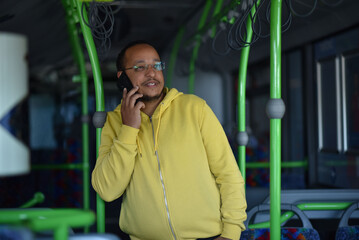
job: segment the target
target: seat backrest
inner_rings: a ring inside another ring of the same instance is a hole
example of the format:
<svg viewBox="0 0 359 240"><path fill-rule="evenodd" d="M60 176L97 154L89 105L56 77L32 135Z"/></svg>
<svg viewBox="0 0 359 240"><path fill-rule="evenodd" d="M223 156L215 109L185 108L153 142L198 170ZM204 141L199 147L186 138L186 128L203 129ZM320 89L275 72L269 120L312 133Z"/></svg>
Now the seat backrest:
<svg viewBox="0 0 359 240"><path fill-rule="evenodd" d="M297 215L302 222L304 228L312 229L313 228L312 225L307 217L299 208L294 205L290 204L282 204L281 206L281 210L292 211ZM269 211L270 209L270 204L261 204L251 209L247 214L247 220L245 221L245 225L247 229L249 224L249 223L252 218L259 212L265 211Z"/></svg>
<svg viewBox="0 0 359 240"><path fill-rule="evenodd" d="M318 232L314 229L313 229L312 225L306 215L298 208L294 205L288 204L281 204L281 210L285 210L294 212L298 216L302 223L303 227L289 227L281 228L281 240L289 239L314 240L319 240L320 238ZM270 228L250 229L248 227L249 223L254 216L259 212L265 211L269 211L271 205L267 204L263 204L253 208L248 212L247 217L247 221L245 222L246 230L241 235L241 240L258 239L265 240L270 238Z"/></svg>
<svg viewBox="0 0 359 240"><path fill-rule="evenodd" d="M349 226L349 219L352 214L355 210L359 209L359 202L355 202L344 212L339 224L335 239L338 240L350 240L359 239L359 226Z"/></svg>
<svg viewBox="0 0 359 240"><path fill-rule="evenodd" d="M79 233L75 234L71 234L68 236L68 240L121 240L121 238L114 234L110 233ZM53 240L55 236L51 236L47 235L49 236L36 236L35 240Z"/></svg>
<svg viewBox="0 0 359 240"><path fill-rule="evenodd" d="M2 225L1 225L0 226L0 239L13 240L30 240L34 239L33 236L32 232L28 229L24 227Z"/></svg>

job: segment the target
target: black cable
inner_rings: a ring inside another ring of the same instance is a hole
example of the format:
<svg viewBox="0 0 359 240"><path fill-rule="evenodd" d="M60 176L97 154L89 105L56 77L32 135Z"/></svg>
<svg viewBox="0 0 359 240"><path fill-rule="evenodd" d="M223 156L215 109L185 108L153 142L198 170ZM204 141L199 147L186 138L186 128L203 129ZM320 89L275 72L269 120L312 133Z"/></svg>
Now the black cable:
<svg viewBox="0 0 359 240"><path fill-rule="evenodd" d="M336 7L340 5L344 0L339 0L335 3L330 3L326 1L328 0L321 0L322 3L328 6L332 7Z"/></svg>
<svg viewBox="0 0 359 240"><path fill-rule="evenodd" d="M259 13L260 8L262 7L265 1L263 0L259 5L255 4L256 11L251 19L252 23L252 26L253 34L259 38L265 38L269 36L270 35L269 31L267 34L263 35L261 34L262 26L261 21L262 23ZM265 14L266 20L266 24L267 22L268 26L270 25L270 21L268 13L268 10L270 6L270 1L269 3ZM259 30L257 31L255 26L258 25Z"/></svg>
<svg viewBox="0 0 359 240"><path fill-rule="evenodd" d="M113 31L114 21L114 14L110 5L102 3L94 2L89 3L91 4L82 4L81 14L84 22L91 30L94 41L97 48L99 57L103 60L105 59L111 47L111 41L110 37ZM85 21L83 14L86 7L88 10L88 22Z"/></svg>
<svg viewBox="0 0 359 240"><path fill-rule="evenodd" d="M105 14L105 18L101 19L99 14L99 10L96 6L92 6L90 9L89 20L89 24L92 30L92 32L95 38L99 39L103 39L107 38L111 35L113 28L111 27L108 29L106 29L106 25L105 25L109 18L112 27L114 23L113 15L112 18L110 14L106 8Z"/></svg>
<svg viewBox="0 0 359 240"><path fill-rule="evenodd" d="M212 48L213 52L214 52L218 55L223 56L227 55L230 51L231 49L228 45L227 41L225 41L227 46L227 48L222 52L221 52L217 50L215 45L216 45L217 40L219 36L222 32L225 32L225 28L221 28L215 35L212 41Z"/></svg>
<svg viewBox="0 0 359 240"><path fill-rule="evenodd" d="M250 5L244 12L241 17L238 18L235 22L230 30L227 40L228 41L228 45L234 50L241 50L242 48L251 45L249 44L251 43L246 41L247 36L247 32L246 21L247 20L251 10L251 9ZM231 38L232 34L232 29L235 28L234 35L235 36ZM237 46L233 45L234 42Z"/></svg>
<svg viewBox="0 0 359 240"><path fill-rule="evenodd" d="M96 29L100 29L104 30L99 33L107 37L111 35L114 27L111 27L107 30L105 26L108 18L112 26L114 25L114 15L113 15L111 7L102 4L101 8L94 8L94 12L96 12L91 14L95 16L96 16L97 21L94 22L92 26L96 31ZM101 20L100 15L99 17L98 11L100 11L105 14L105 19Z"/></svg>
<svg viewBox="0 0 359 240"><path fill-rule="evenodd" d="M237 19L232 25L229 29L227 36L227 43L229 47L233 50L240 50L242 47L242 43L241 43L235 39L237 39L237 26L241 25L242 19L244 18L243 16L238 18Z"/></svg>
<svg viewBox="0 0 359 240"><path fill-rule="evenodd" d="M302 14L298 13L293 7L292 2L294 0L288 0L290 10L295 16L302 17L307 17L313 13L317 5L318 1L319 0L314 0L314 3L312 7L308 13ZM302 5L307 5L303 3L302 3Z"/></svg>
<svg viewBox="0 0 359 240"><path fill-rule="evenodd" d="M252 20L253 18L251 11L252 6L247 6L247 8L239 10L238 10L240 15L231 26L228 31L227 36L227 41L226 43L227 47L224 52L219 52L216 47L216 43L220 35L220 34L225 31L222 29L221 31L217 32L214 39L213 40L212 44L212 48L215 53L219 55L227 55L231 49L232 50L238 51L245 47L249 46L258 40L258 37L254 35L251 41L247 42L247 22L246 20L250 17ZM254 1L253 0L254 4L256 4L258 0Z"/></svg>
<svg viewBox="0 0 359 240"><path fill-rule="evenodd" d="M233 37L234 39L233 35L235 35L233 30L237 23L237 21L240 21L241 19L242 18L237 18L237 20L230 26L228 31L226 41L227 39L227 44L232 50L236 50L240 48L240 46L234 46L232 42Z"/></svg>
<svg viewBox="0 0 359 240"><path fill-rule="evenodd" d="M252 25L251 23L252 33L252 39L250 45L254 43L261 37L260 34L256 34L256 32L254 30L254 24L256 21L255 22L256 16L255 16L257 11L257 9L253 15L252 16L252 12L251 11L249 16L251 19L251 21ZM262 28L259 20L258 22L260 27L259 28L259 33L261 32L261 28ZM257 3L255 6L256 10L257 8Z"/></svg>
<svg viewBox="0 0 359 240"><path fill-rule="evenodd" d="M265 1L264 0L258 4L258 0L254 0L252 6L248 5L246 9L238 10L240 11L240 15L230 27L227 33L227 41L224 41L226 46L224 51L218 51L218 44L217 44L219 36L225 32L223 28L217 32L212 42L212 48L215 53L223 56L228 54L231 50L238 51L245 47L250 46L261 38L265 38L270 35L270 31L266 34L262 34L263 26L262 28L263 22L268 22L267 23L269 29L270 25L270 0L265 13L265 21L260 17L260 11ZM284 0L285 3L288 10L288 16L286 20L281 27L283 32L287 31L290 28L292 20L292 16L288 2L288 0ZM252 39L249 41L247 41L248 32L247 25L247 19L250 18L252 23L251 27L253 31ZM253 5L255 8L255 12L253 15L251 9L252 11Z"/></svg>
<svg viewBox="0 0 359 240"><path fill-rule="evenodd" d="M286 32L290 27L292 22L292 14L290 10L289 3L288 5L288 0L284 0L286 7L287 5L288 13L289 13L288 18L285 23L281 26L282 33ZM287 26L285 29L284 27L287 25Z"/></svg>
<svg viewBox="0 0 359 240"><path fill-rule="evenodd" d="M253 32L257 37L262 38L266 38L270 36L270 32L269 30L267 34L261 34L262 29L262 25L261 23L262 21L259 14L260 9L262 6L261 4L264 4L265 1L260 2L262 3L258 6L258 9L256 5L256 11L252 19L252 26ZM285 22L281 25L282 33L286 32L289 28L290 28L292 20L292 15L289 9L288 3L287 0L284 0L284 2L288 9L289 14ZM265 17L267 26L270 28L270 8L271 4L269 0L266 10L265 15ZM259 30L256 29L256 25L257 25Z"/></svg>

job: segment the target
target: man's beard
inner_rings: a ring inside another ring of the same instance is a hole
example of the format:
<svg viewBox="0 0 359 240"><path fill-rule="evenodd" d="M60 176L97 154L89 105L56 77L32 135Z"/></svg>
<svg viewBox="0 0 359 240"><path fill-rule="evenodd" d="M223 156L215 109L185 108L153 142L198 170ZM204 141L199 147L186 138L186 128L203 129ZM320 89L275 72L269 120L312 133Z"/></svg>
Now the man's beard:
<svg viewBox="0 0 359 240"><path fill-rule="evenodd" d="M145 103L147 102L151 102L155 101L159 99L163 96L164 92L164 88L163 88L160 93L160 94L153 96L143 95L140 99L139 97L137 101L140 101Z"/></svg>

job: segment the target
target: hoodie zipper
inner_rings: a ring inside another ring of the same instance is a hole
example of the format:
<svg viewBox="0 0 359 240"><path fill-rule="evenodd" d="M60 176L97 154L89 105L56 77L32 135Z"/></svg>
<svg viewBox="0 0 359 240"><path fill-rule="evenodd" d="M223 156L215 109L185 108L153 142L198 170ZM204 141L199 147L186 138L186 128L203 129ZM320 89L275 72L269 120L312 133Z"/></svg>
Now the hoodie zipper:
<svg viewBox="0 0 359 240"><path fill-rule="evenodd" d="M152 117L150 117L150 120L152 128L153 137L155 149L155 153L157 158L158 167L163 190L165 203L167 214L168 219L171 231L174 238L176 240L176 238L172 225L172 223L170 218L168 205L167 200L166 192L163 178L162 174L161 167L158 154L156 147L156 142L155 138L153 122L152 121Z"/></svg>

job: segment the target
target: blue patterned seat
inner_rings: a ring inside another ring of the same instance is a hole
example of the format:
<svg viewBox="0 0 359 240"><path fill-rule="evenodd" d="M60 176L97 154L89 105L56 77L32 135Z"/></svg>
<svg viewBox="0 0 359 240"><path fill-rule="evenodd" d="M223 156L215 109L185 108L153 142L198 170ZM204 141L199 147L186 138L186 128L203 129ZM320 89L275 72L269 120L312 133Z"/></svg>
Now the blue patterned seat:
<svg viewBox="0 0 359 240"><path fill-rule="evenodd" d="M303 227L281 227L281 240L319 240L320 238L318 233L312 226L309 220L304 213L295 206L289 204L285 204L281 206L281 210L293 211L299 218L303 222ZM240 240L270 240L270 228L264 228L254 229L248 228L249 223L253 216L259 212L264 211L269 211L269 207L268 203L263 205L260 205L252 209L248 213L248 218L245 223L246 227L246 231L242 232Z"/></svg>
<svg viewBox="0 0 359 240"><path fill-rule="evenodd" d="M355 202L357 203L353 203L344 213L339 224L338 230L337 230L335 239L338 240L355 240L359 239L359 226L350 226L348 225L348 221L351 215L355 210L359 208L359 202Z"/></svg>
<svg viewBox="0 0 359 240"><path fill-rule="evenodd" d="M33 238L31 231L26 228L22 227L12 226L0 225L0 240L32 240Z"/></svg>

